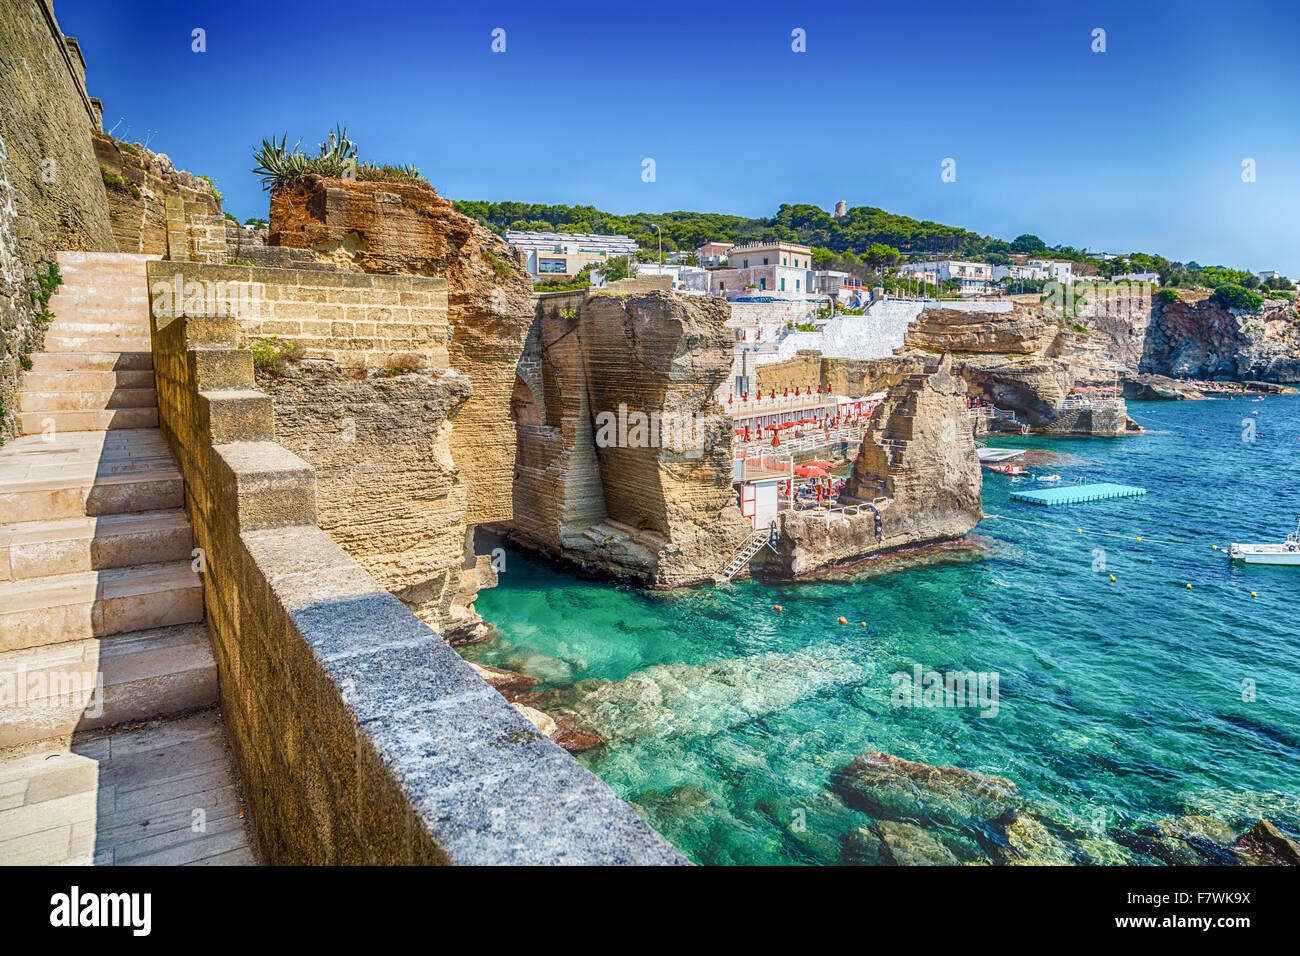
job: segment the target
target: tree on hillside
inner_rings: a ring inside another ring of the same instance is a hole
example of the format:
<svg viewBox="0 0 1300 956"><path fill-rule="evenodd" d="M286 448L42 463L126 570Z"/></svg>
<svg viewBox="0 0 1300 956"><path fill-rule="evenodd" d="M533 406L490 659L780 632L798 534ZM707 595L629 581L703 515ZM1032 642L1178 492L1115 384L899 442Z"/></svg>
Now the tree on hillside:
<svg viewBox="0 0 1300 956"><path fill-rule="evenodd" d="M1014 239L1010 245L1012 251L1019 253L1032 255L1045 253L1047 249L1046 245L1037 235L1023 234Z"/></svg>

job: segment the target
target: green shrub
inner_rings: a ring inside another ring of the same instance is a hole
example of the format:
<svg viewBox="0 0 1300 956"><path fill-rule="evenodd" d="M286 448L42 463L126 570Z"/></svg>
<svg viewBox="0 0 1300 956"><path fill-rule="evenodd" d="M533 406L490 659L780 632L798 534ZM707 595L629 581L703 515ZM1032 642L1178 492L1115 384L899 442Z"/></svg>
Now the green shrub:
<svg viewBox="0 0 1300 956"><path fill-rule="evenodd" d="M1245 311L1254 312L1260 310L1264 300L1258 295L1240 286L1232 284L1225 284L1216 288L1210 298L1212 302L1226 308L1233 308Z"/></svg>
<svg viewBox="0 0 1300 956"><path fill-rule="evenodd" d="M294 361L301 357L301 348L295 343L282 341L276 336L266 336L255 340L250 346L256 368L271 374L282 374L284 370L282 360Z"/></svg>
<svg viewBox="0 0 1300 956"><path fill-rule="evenodd" d="M141 192L137 186L129 182L121 176L109 172L105 167L101 167L101 174L104 184L108 187L119 191L128 193L137 199L141 198Z"/></svg>
<svg viewBox="0 0 1300 956"><path fill-rule="evenodd" d="M1166 304L1178 301L1182 298L1178 290L1167 288L1163 288L1155 293L1155 299L1159 302Z"/></svg>

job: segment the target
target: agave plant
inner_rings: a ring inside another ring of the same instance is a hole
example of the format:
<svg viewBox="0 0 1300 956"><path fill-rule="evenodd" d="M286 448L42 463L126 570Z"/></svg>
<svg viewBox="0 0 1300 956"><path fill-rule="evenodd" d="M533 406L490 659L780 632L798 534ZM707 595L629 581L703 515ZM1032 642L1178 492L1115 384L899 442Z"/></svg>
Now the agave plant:
<svg viewBox="0 0 1300 956"><path fill-rule="evenodd" d="M252 171L260 177L264 189L274 192L290 185L309 172L308 165L308 157L299 149L300 141L291 149L286 149L287 133L278 143L273 139L263 139L261 147L254 150L253 157L257 165Z"/></svg>
<svg viewBox="0 0 1300 956"><path fill-rule="evenodd" d="M355 166L356 143L347 138L346 128L337 125L325 141L318 144L319 154L311 157L300 149L301 139L291 148L287 148L287 134L278 141L264 139L260 148L254 150L253 157L257 165L252 171L261 178L263 188L274 192L292 185L305 176L311 174L337 178Z"/></svg>
<svg viewBox="0 0 1300 956"><path fill-rule="evenodd" d="M340 178L348 168L355 168L357 145L347 138L346 128L336 124L336 128L329 133L326 140L318 144L320 154L312 159L313 171L325 176Z"/></svg>

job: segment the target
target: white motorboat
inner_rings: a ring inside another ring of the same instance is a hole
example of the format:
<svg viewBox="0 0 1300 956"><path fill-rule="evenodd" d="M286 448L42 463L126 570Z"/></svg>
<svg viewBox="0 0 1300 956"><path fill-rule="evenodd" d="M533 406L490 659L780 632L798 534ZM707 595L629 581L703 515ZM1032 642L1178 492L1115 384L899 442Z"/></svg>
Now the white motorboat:
<svg viewBox="0 0 1300 956"><path fill-rule="evenodd" d="M1281 543L1250 544L1232 543L1229 548L1230 559L1239 560L1245 563L1300 566L1300 516L1297 516L1297 529L1288 536L1285 542Z"/></svg>

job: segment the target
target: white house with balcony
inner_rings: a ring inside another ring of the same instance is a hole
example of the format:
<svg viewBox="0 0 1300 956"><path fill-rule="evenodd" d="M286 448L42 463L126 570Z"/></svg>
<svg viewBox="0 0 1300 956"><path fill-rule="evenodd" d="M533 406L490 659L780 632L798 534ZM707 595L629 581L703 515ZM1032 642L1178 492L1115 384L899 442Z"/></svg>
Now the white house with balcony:
<svg viewBox="0 0 1300 956"><path fill-rule="evenodd" d="M900 274L931 283L956 282L962 294L975 294L989 291L994 278L992 265L987 263L952 260L936 260L938 261L905 264L900 269Z"/></svg>

